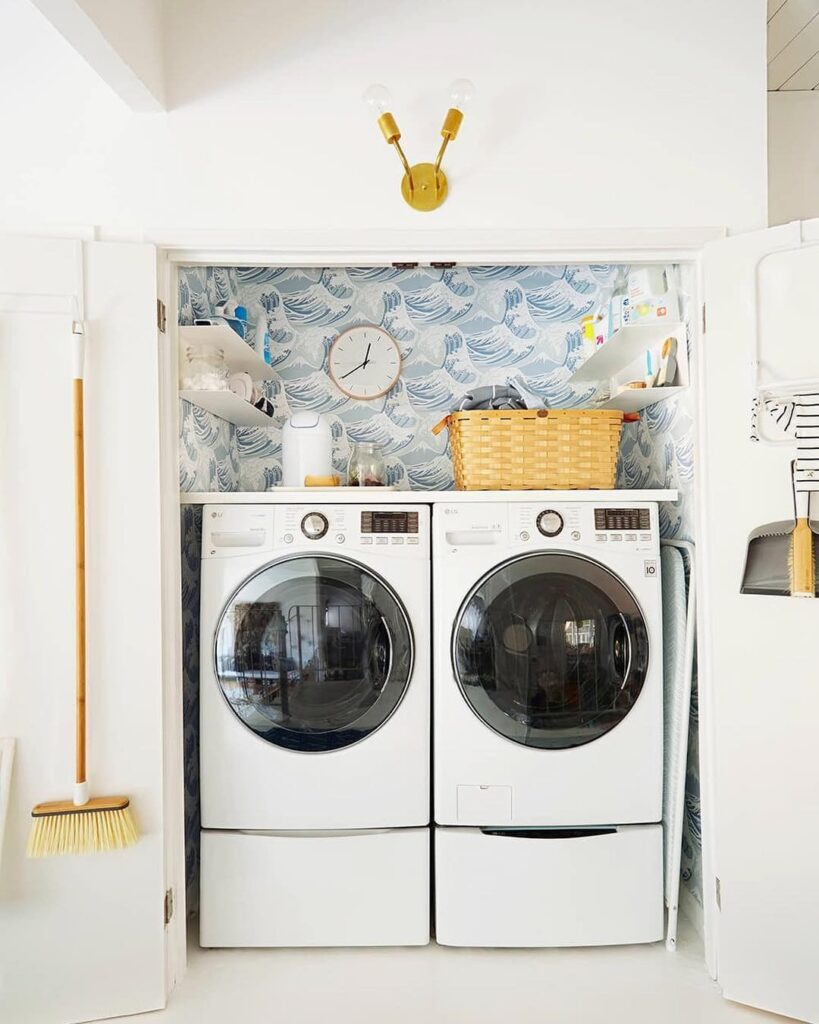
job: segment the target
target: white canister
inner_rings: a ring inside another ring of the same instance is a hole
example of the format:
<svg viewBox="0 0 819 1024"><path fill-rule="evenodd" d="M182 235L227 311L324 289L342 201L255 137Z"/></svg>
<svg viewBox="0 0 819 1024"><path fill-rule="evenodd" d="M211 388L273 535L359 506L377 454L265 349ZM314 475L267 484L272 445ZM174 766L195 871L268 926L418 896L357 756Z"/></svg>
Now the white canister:
<svg viewBox="0 0 819 1024"><path fill-rule="evenodd" d="M330 476L332 472L332 435L329 423L325 417L313 412L297 412L284 424L282 438L282 457L283 485L289 487L303 487L307 476Z"/></svg>

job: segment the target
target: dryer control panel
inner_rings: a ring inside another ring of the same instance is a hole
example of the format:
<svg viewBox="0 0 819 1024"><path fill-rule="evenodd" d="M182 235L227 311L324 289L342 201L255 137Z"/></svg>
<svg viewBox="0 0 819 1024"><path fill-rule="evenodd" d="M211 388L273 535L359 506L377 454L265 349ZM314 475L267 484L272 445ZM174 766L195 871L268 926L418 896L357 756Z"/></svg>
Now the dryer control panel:
<svg viewBox="0 0 819 1024"><path fill-rule="evenodd" d="M522 503L510 506L510 539L529 545L552 545L569 548L577 544L599 546L605 545L641 552L657 549L659 541L656 505L649 503L634 504L622 503L598 504L591 501L568 504Z"/></svg>
<svg viewBox="0 0 819 1024"><path fill-rule="evenodd" d="M583 547L588 553L619 550L624 553L656 554L660 548L657 503L597 502L593 499L573 502L551 502L541 494L535 500L523 502L452 505L441 504L435 508L436 538L451 549L479 546L507 546L512 549L557 548L564 550Z"/></svg>

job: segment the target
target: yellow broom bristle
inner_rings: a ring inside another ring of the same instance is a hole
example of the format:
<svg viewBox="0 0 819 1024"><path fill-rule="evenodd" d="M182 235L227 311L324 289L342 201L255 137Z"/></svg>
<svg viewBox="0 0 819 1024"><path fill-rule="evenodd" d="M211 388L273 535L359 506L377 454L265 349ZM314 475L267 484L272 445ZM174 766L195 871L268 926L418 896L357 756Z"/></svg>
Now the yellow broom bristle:
<svg viewBox="0 0 819 1024"><path fill-rule="evenodd" d="M117 809L88 811L81 807L73 808L57 813L34 816L27 851L28 857L43 857L72 854L83 854L108 851L125 848L134 844L139 837L129 806Z"/></svg>

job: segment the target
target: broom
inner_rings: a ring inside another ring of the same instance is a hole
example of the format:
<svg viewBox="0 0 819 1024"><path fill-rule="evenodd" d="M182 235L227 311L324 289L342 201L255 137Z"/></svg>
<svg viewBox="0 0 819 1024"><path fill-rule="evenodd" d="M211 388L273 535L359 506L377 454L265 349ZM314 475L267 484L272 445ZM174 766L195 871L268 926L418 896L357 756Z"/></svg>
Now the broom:
<svg viewBox="0 0 819 1024"><path fill-rule="evenodd" d="M789 554L790 592L793 597L814 597L816 584L815 579L816 567L814 545L814 536L809 523L810 493L797 490L794 482L795 526L791 535Z"/></svg>
<svg viewBox="0 0 819 1024"><path fill-rule="evenodd" d="M73 800L39 803L32 810L33 821L27 851L30 857L91 853L127 847L136 842L138 835L131 815L129 798L122 796L90 798L86 773L86 616L83 374L84 351L83 325L75 320L71 326L74 338L73 411L74 419L76 606L76 767Z"/></svg>

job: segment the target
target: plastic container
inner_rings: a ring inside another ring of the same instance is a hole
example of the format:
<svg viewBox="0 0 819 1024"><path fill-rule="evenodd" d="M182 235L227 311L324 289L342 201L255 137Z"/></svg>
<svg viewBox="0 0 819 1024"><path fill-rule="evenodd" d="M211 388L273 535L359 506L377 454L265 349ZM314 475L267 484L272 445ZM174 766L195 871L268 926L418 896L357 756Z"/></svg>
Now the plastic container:
<svg viewBox="0 0 819 1024"><path fill-rule="evenodd" d="M186 365L182 383L183 389L206 391L228 390L228 368L224 358L224 349L208 346L189 346L186 350Z"/></svg>

